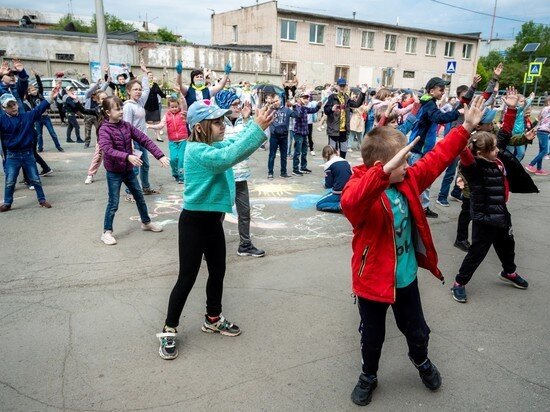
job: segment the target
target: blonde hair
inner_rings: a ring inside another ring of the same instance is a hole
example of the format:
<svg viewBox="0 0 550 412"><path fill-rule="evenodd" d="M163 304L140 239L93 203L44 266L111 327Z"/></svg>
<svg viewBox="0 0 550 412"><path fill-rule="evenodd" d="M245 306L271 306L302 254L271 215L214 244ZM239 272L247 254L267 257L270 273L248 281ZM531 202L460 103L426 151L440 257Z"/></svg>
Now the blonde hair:
<svg viewBox="0 0 550 412"><path fill-rule="evenodd" d="M383 88L379 90L378 91L375 96L376 99L383 101L387 99L387 98L391 96L391 93L389 89Z"/></svg>
<svg viewBox="0 0 550 412"><path fill-rule="evenodd" d="M380 105L377 109L375 113L375 120L378 124L382 116L387 109L388 105ZM393 121L397 121L399 117L399 114L395 111L393 110L387 118L387 124L391 123Z"/></svg>
<svg viewBox="0 0 550 412"><path fill-rule="evenodd" d="M331 146L329 145L327 145L323 147L322 152L322 158L328 161L332 156L337 154L336 150Z"/></svg>
<svg viewBox="0 0 550 412"><path fill-rule="evenodd" d="M468 147L472 152L474 156L482 155L489 153L494 150L497 144L495 135L491 133L482 131L472 134L468 143Z"/></svg>
<svg viewBox="0 0 550 412"><path fill-rule="evenodd" d="M189 142L199 142L209 144L209 145L213 143L212 127L212 123L218 119L207 119L203 120L194 126L188 139ZM196 128L200 124L200 130Z"/></svg>
<svg viewBox="0 0 550 412"><path fill-rule="evenodd" d="M382 163L386 163L393 158L393 156L407 144L407 139L403 133L389 126L383 126L372 129L365 137L361 146L361 154L364 164L370 167L377 161L381 161Z"/></svg>

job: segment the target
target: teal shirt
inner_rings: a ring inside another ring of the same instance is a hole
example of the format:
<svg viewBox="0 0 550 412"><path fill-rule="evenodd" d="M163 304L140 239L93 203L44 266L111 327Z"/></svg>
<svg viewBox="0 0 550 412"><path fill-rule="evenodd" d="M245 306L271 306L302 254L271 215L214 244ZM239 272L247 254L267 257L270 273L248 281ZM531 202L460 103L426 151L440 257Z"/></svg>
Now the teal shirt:
<svg viewBox="0 0 550 412"><path fill-rule="evenodd" d="M206 211L231 213L235 197L235 185L232 166L246 159L267 139L265 133L254 121L249 121L243 130L233 137L209 145L204 143L187 141L184 160L185 179L184 200L184 209L195 211Z"/></svg>
<svg viewBox="0 0 550 412"><path fill-rule="evenodd" d="M384 191L388 197L390 202L394 220L394 234L397 259L396 288L403 288L409 285L415 280L418 268L415 252L412 242L412 230L411 226L412 222L407 200L393 185Z"/></svg>

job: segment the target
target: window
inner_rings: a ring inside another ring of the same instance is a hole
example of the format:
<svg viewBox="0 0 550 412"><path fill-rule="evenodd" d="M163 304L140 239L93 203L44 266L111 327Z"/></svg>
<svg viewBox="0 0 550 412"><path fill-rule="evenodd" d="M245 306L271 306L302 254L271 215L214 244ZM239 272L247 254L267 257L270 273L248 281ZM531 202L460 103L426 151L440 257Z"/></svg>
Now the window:
<svg viewBox="0 0 550 412"><path fill-rule="evenodd" d="M390 51L395 52L396 48L397 35L390 34L386 34L385 39L385 46L384 50L386 51Z"/></svg>
<svg viewBox="0 0 550 412"><path fill-rule="evenodd" d="M337 28L336 31L336 45L339 46L345 47L349 47L350 45L351 30L350 29L342 28Z"/></svg>
<svg viewBox="0 0 550 412"><path fill-rule="evenodd" d="M295 21L285 20L281 20L281 40L294 41L296 41L296 30L297 22Z"/></svg>
<svg viewBox="0 0 550 412"><path fill-rule="evenodd" d="M74 61L74 54L64 53L56 53L55 56L56 56L56 60L70 61Z"/></svg>
<svg viewBox="0 0 550 412"><path fill-rule="evenodd" d="M382 84L386 87L393 87L394 78L395 70L391 67L386 68L382 69Z"/></svg>
<svg viewBox="0 0 550 412"><path fill-rule="evenodd" d="M428 39L426 45L426 55L433 56L437 55L436 54L437 41L436 40Z"/></svg>
<svg viewBox="0 0 550 412"><path fill-rule="evenodd" d="M336 66L335 69L335 74L334 81L336 82L339 78L343 78L347 80L346 81L348 80L349 72L349 67L345 66Z"/></svg>
<svg viewBox="0 0 550 412"><path fill-rule="evenodd" d="M363 48L370 49L374 49L374 38L375 32L369 31L363 31L362 34L362 38L361 47Z"/></svg>
<svg viewBox="0 0 550 412"><path fill-rule="evenodd" d="M237 25L233 25L232 28L233 39L233 43L238 43L238 27Z"/></svg>
<svg viewBox="0 0 550 412"><path fill-rule="evenodd" d="M453 57L454 55L455 46L455 42L447 41L445 44L445 52L444 56L447 57Z"/></svg>
<svg viewBox="0 0 550 412"><path fill-rule="evenodd" d="M285 81L294 79L296 75L296 72L297 66L295 62L281 62L280 65L280 72L283 76L284 74L284 79Z"/></svg>
<svg viewBox="0 0 550 412"><path fill-rule="evenodd" d="M463 59L471 59L472 49L472 44L464 44L463 47L462 55Z"/></svg>
<svg viewBox="0 0 550 412"><path fill-rule="evenodd" d="M314 24L310 24L310 30L309 41L310 43L319 44L323 44L324 42L324 25Z"/></svg>
<svg viewBox="0 0 550 412"><path fill-rule="evenodd" d="M413 71L404 71L403 74L403 78L406 78L411 79L415 78L415 72Z"/></svg>
<svg viewBox="0 0 550 412"><path fill-rule="evenodd" d="M416 54L417 38L415 37L407 37L406 49L406 53L412 54Z"/></svg>

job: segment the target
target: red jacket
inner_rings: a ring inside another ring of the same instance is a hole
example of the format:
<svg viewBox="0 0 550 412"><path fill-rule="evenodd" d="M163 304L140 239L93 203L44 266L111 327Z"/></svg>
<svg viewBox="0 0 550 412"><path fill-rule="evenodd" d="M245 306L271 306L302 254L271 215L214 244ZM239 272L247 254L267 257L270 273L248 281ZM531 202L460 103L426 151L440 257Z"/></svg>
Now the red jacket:
<svg viewBox="0 0 550 412"><path fill-rule="evenodd" d="M353 226L352 287L355 294L359 297L375 301L389 303L395 303L396 275L397 263L394 234L394 220L389 200L384 192L389 186L389 174L384 173L382 165L368 167L362 165L354 168L352 176L342 192L341 205L344 214ZM432 272L435 276L443 281L443 276L437 265L438 259L426 216L421 205L419 197L452 162L466 146L470 133L461 126L455 128L429 152L421 159L408 169L404 181L395 185L407 200L413 221L413 242L419 266Z"/></svg>

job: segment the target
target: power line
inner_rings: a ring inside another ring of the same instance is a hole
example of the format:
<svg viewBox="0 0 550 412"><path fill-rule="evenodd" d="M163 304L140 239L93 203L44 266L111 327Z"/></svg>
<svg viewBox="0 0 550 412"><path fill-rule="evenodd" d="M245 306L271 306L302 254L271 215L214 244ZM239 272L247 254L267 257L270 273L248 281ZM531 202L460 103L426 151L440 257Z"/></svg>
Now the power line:
<svg viewBox="0 0 550 412"><path fill-rule="evenodd" d="M464 7L458 6L440 1L438 0L429 0L435 3L462 10L477 14L486 16L493 17L493 14L479 11L470 9ZM526 23L529 21L500 16L496 16L495 14L495 18L512 21L524 23ZM545 23L539 23L535 22L535 24L537 24L546 26L549 24Z"/></svg>

